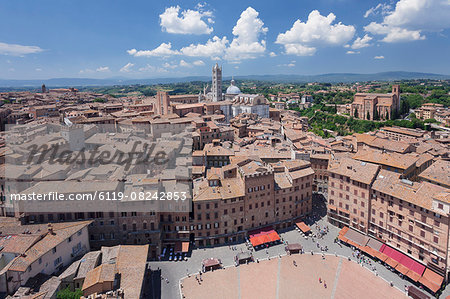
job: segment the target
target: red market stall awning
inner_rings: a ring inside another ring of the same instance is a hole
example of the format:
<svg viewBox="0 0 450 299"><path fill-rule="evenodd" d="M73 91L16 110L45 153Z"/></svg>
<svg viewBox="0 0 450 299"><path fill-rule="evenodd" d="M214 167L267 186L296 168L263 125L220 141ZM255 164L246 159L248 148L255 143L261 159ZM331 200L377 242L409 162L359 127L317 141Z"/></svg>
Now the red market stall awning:
<svg viewBox="0 0 450 299"><path fill-rule="evenodd" d="M365 247L361 247L361 250L366 253L370 256L375 257L377 257L377 251L374 249L368 246L363 246Z"/></svg>
<svg viewBox="0 0 450 299"><path fill-rule="evenodd" d="M388 256L381 252L377 252L377 253L376 257L380 260L384 262L385 261L389 258Z"/></svg>
<svg viewBox="0 0 450 299"><path fill-rule="evenodd" d="M267 235L269 238L269 242L273 242L281 240L280 239L279 235L274 231L272 232Z"/></svg>
<svg viewBox="0 0 450 299"><path fill-rule="evenodd" d="M253 247L259 246L259 245L263 244L263 242L261 238L259 237L261 236L252 236L251 238L250 236L250 241Z"/></svg>
<svg viewBox="0 0 450 299"><path fill-rule="evenodd" d="M349 239L347 239L347 244L348 244L355 247L356 248L361 249L361 246L355 242Z"/></svg>
<svg viewBox="0 0 450 299"><path fill-rule="evenodd" d="M259 233L251 234L249 238L252 245L253 247L258 246L266 243L275 242L279 240L280 240L280 238L278 234L277 234L275 230L270 230L266 231L260 231Z"/></svg>
<svg viewBox="0 0 450 299"><path fill-rule="evenodd" d="M395 270L399 272L404 275L406 275L408 273L409 269L405 266L400 263L395 267Z"/></svg>
<svg viewBox="0 0 450 299"><path fill-rule="evenodd" d="M442 284L444 278L430 269L426 268L423 274L423 275L419 280L420 283L435 293L439 290Z"/></svg>
<svg viewBox="0 0 450 299"><path fill-rule="evenodd" d="M398 264L399 263L395 260L389 257L385 260L385 263L392 267L393 268L395 268Z"/></svg>
<svg viewBox="0 0 450 299"><path fill-rule="evenodd" d="M342 236L346 234L349 229L349 227L345 227L347 226L343 227L339 233L339 235L343 235Z"/></svg>
<svg viewBox="0 0 450 299"><path fill-rule="evenodd" d="M412 281L417 282L418 282L421 277L422 276L418 274L414 271L410 270L406 273L407 278L408 276Z"/></svg>
<svg viewBox="0 0 450 299"><path fill-rule="evenodd" d="M344 235L339 235L338 238L340 240L346 243L347 243L348 239L343 236Z"/></svg>
<svg viewBox="0 0 450 299"><path fill-rule="evenodd" d="M303 222L300 222L296 223L297 227L304 233L307 233L311 231L311 229Z"/></svg>
<svg viewBox="0 0 450 299"><path fill-rule="evenodd" d="M384 244L381 246L380 251L404 266L420 275L425 271L425 266L416 261L408 256L395 249Z"/></svg>

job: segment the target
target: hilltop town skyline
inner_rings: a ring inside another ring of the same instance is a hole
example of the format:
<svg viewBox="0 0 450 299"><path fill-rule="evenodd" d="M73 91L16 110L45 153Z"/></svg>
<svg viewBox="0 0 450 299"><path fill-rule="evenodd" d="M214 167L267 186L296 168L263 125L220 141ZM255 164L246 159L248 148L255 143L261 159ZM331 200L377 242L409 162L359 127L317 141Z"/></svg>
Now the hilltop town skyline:
<svg viewBox="0 0 450 299"><path fill-rule="evenodd" d="M373 73L398 70L431 73L446 74L449 67L448 53L449 49L448 36L450 24L448 17L450 8L445 1L437 0L417 1L413 0L383 1L285 1L280 3L239 1L232 0L225 3L186 1L182 3L148 3L140 0L132 5L116 3L112 5L103 1L93 3L80 1L75 4L62 4L56 1L38 3L34 1L0 3L0 26L4 29L0 38L0 79L37 79L74 77L81 78L149 78L203 76L209 74L209 65L219 61L230 74L241 75L274 74L294 74L303 75L348 72L355 73Z"/></svg>

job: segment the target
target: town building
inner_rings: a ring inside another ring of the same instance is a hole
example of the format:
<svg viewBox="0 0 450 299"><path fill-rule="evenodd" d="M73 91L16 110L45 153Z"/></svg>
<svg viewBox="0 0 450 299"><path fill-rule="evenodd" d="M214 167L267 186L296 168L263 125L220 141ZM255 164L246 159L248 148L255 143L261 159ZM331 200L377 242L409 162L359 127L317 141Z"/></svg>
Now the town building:
<svg viewBox="0 0 450 299"><path fill-rule="evenodd" d="M428 103L424 103L420 108L415 111L415 114L418 119L425 120L430 119L434 119L436 114L439 110L443 110L443 108L444 108L442 104Z"/></svg>
<svg viewBox="0 0 450 299"><path fill-rule="evenodd" d="M264 96L255 94L239 94L234 97L232 104L232 116L234 117L242 113L255 114L262 118L269 118L269 105L267 101Z"/></svg>
<svg viewBox="0 0 450 299"><path fill-rule="evenodd" d="M371 186L375 178L380 170L380 166L373 164L359 161L348 158L342 158L339 160L330 161L328 168L329 175L328 180L328 219L330 223L340 227L346 226L351 227L364 233L367 233L370 219L370 196Z"/></svg>
<svg viewBox="0 0 450 299"><path fill-rule="evenodd" d="M444 277L449 273L448 264L449 216L448 210L450 195L450 189L426 182L414 182L400 178L400 175L386 170L381 170L373 183L370 203L371 209L369 234L410 256Z"/></svg>
<svg viewBox="0 0 450 299"><path fill-rule="evenodd" d="M307 161L283 161L275 163L265 163L242 156L233 160L227 165L220 168L211 168L207 173L206 178L200 178L194 181L194 219L191 227L196 245L201 246L215 244L222 244L231 241L243 240L248 231L269 226L276 228L284 228L293 224L296 219L306 217L312 210L312 187L313 171Z"/></svg>
<svg viewBox="0 0 450 299"><path fill-rule="evenodd" d="M392 85L392 92L387 94L367 93L357 93L355 94L351 109L351 115L357 118L368 120L372 120L376 119L387 120L392 118L393 114L398 112L400 108L400 94L399 85Z"/></svg>
<svg viewBox="0 0 450 299"><path fill-rule="evenodd" d="M426 133L427 132L422 130L416 129L412 129L397 127L384 127L380 129L380 132L386 136L387 137L394 140L400 141L400 140L404 141L413 140L419 138L423 138Z"/></svg>
<svg viewBox="0 0 450 299"><path fill-rule="evenodd" d="M29 279L39 274L51 275L56 273L72 263L77 258L90 250L88 227L91 221L86 221L33 225L22 225L13 221L1 221L0 258L0 292L12 294L20 287L25 285Z"/></svg>
<svg viewBox="0 0 450 299"><path fill-rule="evenodd" d="M446 160L438 159L434 163L419 174L419 180L426 181L443 187L450 188L450 162Z"/></svg>

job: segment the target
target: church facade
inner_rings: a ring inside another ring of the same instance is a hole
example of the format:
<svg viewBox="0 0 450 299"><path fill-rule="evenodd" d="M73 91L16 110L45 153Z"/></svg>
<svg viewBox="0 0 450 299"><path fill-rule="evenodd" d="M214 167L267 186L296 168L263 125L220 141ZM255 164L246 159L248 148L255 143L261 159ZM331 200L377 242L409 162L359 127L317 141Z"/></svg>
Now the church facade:
<svg viewBox="0 0 450 299"><path fill-rule="evenodd" d="M257 94L243 94L237 86L234 79L231 80L230 85L224 94L222 91L222 68L216 63L212 69L212 81L211 90L207 92L208 88L204 87L203 95L198 96L211 104L218 107L225 117L225 120L228 121L232 118L242 113L249 113L256 114L262 118L269 118L269 104L267 100L264 96Z"/></svg>
<svg viewBox="0 0 450 299"><path fill-rule="evenodd" d="M392 85L392 92L387 94L369 93L355 93L354 100L351 106L351 116L361 119L368 120L388 120L392 118L393 113L398 112L400 108L400 94L399 85Z"/></svg>

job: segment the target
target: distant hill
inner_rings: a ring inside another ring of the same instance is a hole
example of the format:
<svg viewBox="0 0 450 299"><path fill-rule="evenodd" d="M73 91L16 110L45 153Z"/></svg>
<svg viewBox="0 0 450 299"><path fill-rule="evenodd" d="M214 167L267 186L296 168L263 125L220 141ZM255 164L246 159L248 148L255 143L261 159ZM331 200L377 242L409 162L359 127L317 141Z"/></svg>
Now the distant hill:
<svg viewBox="0 0 450 299"><path fill-rule="evenodd" d="M310 82L333 83L343 82L346 83L372 81L386 81L401 80L424 79L435 79L439 80L446 79L450 79L450 75L445 75L429 73L395 71L391 72L385 72L370 74L344 73L334 73L315 75L265 75L257 76L259 75L245 76L235 76L235 78L240 79L269 81L284 82Z"/></svg>
<svg viewBox="0 0 450 299"><path fill-rule="evenodd" d="M385 81L400 80L423 79L450 79L450 75L445 75L429 73L395 71L391 72L385 72L370 74L342 73L335 73L316 75L258 75L236 76L234 78L240 80L255 80L285 83L289 82L296 83L317 82L326 83L324 82L333 83L341 82L345 83L371 81ZM0 79L0 87L5 87L35 88L44 84L48 87L91 86L131 85L136 84L148 85L198 81L203 81L208 82L212 78L208 76L189 76L191 77L168 78L142 79L115 78L103 79L79 78L58 78L42 80L16 80ZM225 81L232 78L224 77Z"/></svg>

